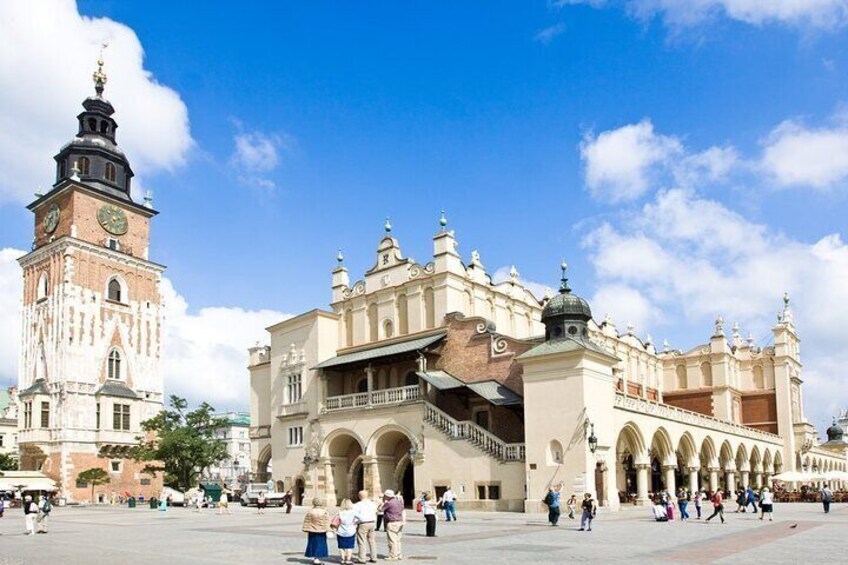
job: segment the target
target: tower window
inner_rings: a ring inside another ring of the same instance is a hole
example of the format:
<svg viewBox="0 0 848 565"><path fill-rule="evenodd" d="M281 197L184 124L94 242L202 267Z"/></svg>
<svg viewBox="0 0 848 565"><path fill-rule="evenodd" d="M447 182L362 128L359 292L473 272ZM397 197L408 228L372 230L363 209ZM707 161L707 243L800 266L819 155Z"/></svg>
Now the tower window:
<svg viewBox="0 0 848 565"><path fill-rule="evenodd" d="M116 176L116 170L115 166L111 163L107 163L105 169L105 179L111 182L115 182Z"/></svg>
<svg viewBox="0 0 848 565"><path fill-rule="evenodd" d="M48 289L48 279L46 273L42 273L39 278L37 290L37 300L47 299Z"/></svg>
<svg viewBox="0 0 848 565"><path fill-rule="evenodd" d="M120 280L116 277L109 280L107 287L107 296L108 300L115 302L124 302L126 298L124 290Z"/></svg>
<svg viewBox="0 0 848 565"><path fill-rule="evenodd" d="M109 123L104 120L100 122L100 132L103 133L108 133L109 129Z"/></svg>
<svg viewBox="0 0 848 565"><path fill-rule="evenodd" d="M117 349L113 349L109 354L108 359L108 378L117 380L121 379L121 357L120 353Z"/></svg>
<svg viewBox="0 0 848 565"><path fill-rule="evenodd" d="M59 178L64 178L66 175L66 162L63 158L63 160L59 161L58 168L58 174Z"/></svg>
<svg viewBox="0 0 848 565"><path fill-rule="evenodd" d="M95 118L88 118L87 122L88 130L93 131L97 131L97 123Z"/></svg>
<svg viewBox="0 0 848 565"><path fill-rule="evenodd" d="M81 157L78 162L78 166L80 174L85 175L90 174L90 160L86 157Z"/></svg>
<svg viewBox="0 0 848 565"><path fill-rule="evenodd" d="M41 401L41 428L50 428L50 402Z"/></svg>

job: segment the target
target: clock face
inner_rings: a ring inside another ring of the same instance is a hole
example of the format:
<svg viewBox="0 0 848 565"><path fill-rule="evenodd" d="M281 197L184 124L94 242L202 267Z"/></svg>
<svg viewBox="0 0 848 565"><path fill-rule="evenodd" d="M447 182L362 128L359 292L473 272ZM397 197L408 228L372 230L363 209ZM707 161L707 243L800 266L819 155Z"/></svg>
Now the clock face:
<svg viewBox="0 0 848 565"><path fill-rule="evenodd" d="M128 223L127 218L123 210L111 205L104 205L97 211L97 219L101 226L108 232L114 235L122 235L126 233L128 229Z"/></svg>
<svg viewBox="0 0 848 565"><path fill-rule="evenodd" d="M57 204L53 203L49 208L43 219L43 226L46 233L52 233L57 228L59 220L60 214L60 210Z"/></svg>

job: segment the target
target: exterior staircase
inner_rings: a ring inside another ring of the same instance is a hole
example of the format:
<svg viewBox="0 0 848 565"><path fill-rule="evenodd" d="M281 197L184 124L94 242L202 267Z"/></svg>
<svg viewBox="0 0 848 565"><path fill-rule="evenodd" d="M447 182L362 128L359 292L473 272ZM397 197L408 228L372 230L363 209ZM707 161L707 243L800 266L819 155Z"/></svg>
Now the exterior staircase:
<svg viewBox="0 0 848 565"><path fill-rule="evenodd" d="M507 443L475 423L471 421L458 421L432 404L424 401L424 420L452 440L466 440L487 454L503 463L514 462L523 462L525 458L525 443Z"/></svg>

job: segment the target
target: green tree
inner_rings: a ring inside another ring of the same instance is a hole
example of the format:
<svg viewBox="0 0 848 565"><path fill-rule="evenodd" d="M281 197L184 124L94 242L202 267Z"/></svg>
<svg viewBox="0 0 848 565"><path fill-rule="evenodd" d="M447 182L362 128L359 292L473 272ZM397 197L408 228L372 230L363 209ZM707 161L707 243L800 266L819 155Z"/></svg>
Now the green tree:
<svg viewBox="0 0 848 565"><path fill-rule="evenodd" d="M193 487L202 470L219 462L227 456L227 450L224 442L214 437L215 431L224 425L225 421L214 417L214 408L207 403L201 403L195 411L187 412L188 404L185 399L172 395L169 402L170 408L145 421L140 425L148 436L137 438L139 443L130 453L136 461L146 462L144 472L151 474L158 472L165 472L165 483L184 491Z"/></svg>
<svg viewBox="0 0 848 565"><path fill-rule="evenodd" d="M18 470L18 460L13 456L9 454L4 453L0 453L0 471Z"/></svg>
<svg viewBox="0 0 848 565"><path fill-rule="evenodd" d="M94 490L96 486L110 483L110 476L103 468L91 468L79 473L78 478L78 482L84 482L90 485L92 490L91 500L94 501Z"/></svg>

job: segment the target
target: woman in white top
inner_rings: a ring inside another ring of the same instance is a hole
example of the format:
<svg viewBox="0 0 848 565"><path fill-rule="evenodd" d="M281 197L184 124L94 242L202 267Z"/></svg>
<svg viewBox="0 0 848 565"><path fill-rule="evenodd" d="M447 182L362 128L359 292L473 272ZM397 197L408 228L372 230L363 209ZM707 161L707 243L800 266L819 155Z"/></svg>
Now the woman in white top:
<svg viewBox="0 0 848 565"><path fill-rule="evenodd" d="M426 523L426 537L435 537L436 528L437 508L438 504L431 493L426 493L422 501L422 510Z"/></svg>
<svg viewBox="0 0 848 565"><path fill-rule="evenodd" d="M356 513L352 501L348 499L344 499L340 506L340 511L337 518L332 522L336 529L337 540L342 564L353 564L353 550L355 546L355 539L357 530Z"/></svg>
<svg viewBox="0 0 848 565"><path fill-rule="evenodd" d="M763 520L766 514L768 514L769 521L773 521L773 494L768 487L764 487L760 494L760 503L761 513L760 520Z"/></svg>

